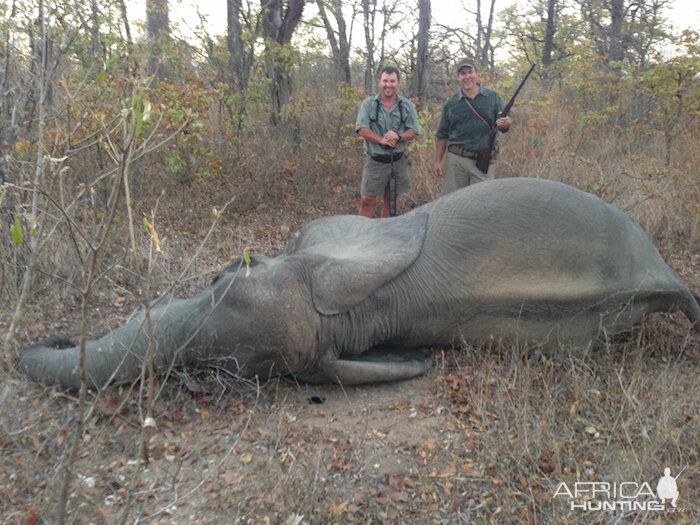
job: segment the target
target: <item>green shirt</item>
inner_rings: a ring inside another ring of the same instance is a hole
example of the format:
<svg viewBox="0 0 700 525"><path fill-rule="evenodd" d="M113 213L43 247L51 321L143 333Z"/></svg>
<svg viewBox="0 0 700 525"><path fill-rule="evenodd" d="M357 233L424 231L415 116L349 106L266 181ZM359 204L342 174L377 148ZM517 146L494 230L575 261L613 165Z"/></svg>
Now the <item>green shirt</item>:
<svg viewBox="0 0 700 525"><path fill-rule="evenodd" d="M490 132L490 128L470 108L465 100L465 97L479 113L493 127L499 112L503 110L505 105L499 94L488 88L479 85L481 91L472 99L466 97L461 90L449 98L443 107L436 134L437 138L446 138L448 147L453 144L457 144L470 151L477 152L487 147Z"/></svg>
<svg viewBox="0 0 700 525"><path fill-rule="evenodd" d="M358 114L355 128L356 132L363 128L368 128L381 137L391 129L401 134L407 130L412 130L418 134L419 130L417 114L413 103L408 99L400 95L389 111L380 101L380 94L366 98L361 105ZM379 144L365 140L364 145L366 152L371 155L386 155L390 153L389 149ZM404 152L407 148L407 143L399 141L393 149L394 153Z"/></svg>

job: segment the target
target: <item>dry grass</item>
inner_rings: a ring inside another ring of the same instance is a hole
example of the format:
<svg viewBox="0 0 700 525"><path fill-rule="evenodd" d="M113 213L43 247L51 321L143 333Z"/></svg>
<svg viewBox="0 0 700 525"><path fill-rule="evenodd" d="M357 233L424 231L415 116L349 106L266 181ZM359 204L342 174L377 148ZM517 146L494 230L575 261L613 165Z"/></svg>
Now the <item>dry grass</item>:
<svg viewBox="0 0 700 525"><path fill-rule="evenodd" d="M218 522L289 523L298 515L307 523L349 522L518 523L580 523L655 522L657 516L637 512L592 514L569 510L567 503L551 499L560 481L647 481L654 487L665 466L687 468L678 480L685 514L673 517L679 523L693 523L700 510L698 455L700 436L698 337L683 334L683 323L672 324L669 333L658 333L660 322L654 319L627 341L603 350L527 355L513 348L483 348L439 353L436 367L425 377L403 383L346 389L336 386L312 387L285 381L258 387L228 384L213 374L174 377L155 406L159 427L149 441L150 464L138 464L139 428L137 395L116 391L97 401L87 430L73 485L71 522L116 522L129 497L132 517L155 522ZM73 399L27 385L18 377L3 382L0 400L15 409L3 412L2 511L7 523L24 521L32 511L49 521L66 452L67 432L75 422Z"/></svg>
<svg viewBox="0 0 700 525"><path fill-rule="evenodd" d="M437 351L436 366L425 376L408 382L345 389L338 386L314 387L284 380L260 386L232 382L218 371L180 371L170 379L154 405L157 428L148 441L148 465L140 461L141 422L139 389L114 389L92 401L90 417L74 471L68 517L70 523L119 523L127 511L126 522L181 523L621 523L696 523L700 516L700 382L700 338L681 315L654 315L628 337L597 350L569 349L545 353L498 346ZM301 150L269 147L287 140L268 130L252 135L238 151L222 147L221 158L229 176L205 181L191 190L163 177L144 177L138 189L137 214L147 214L164 189L155 223L166 250L152 274L154 294L172 286L183 295L203 286L215 271L246 248L271 254L283 247L289 232L315 216L356 211L362 150L353 141L336 150L305 138ZM546 121L524 109L513 132L504 138L499 167L502 176L535 176L562 180L598 194L627 211L646 228L663 255L693 289L700 289L698 246L700 179L692 143L682 148L677 165L668 167L640 151L624 155L613 134L575 148L569 122L555 114ZM75 398L28 384L8 358L0 371L0 514L3 523L52 522L75 419ZM649 482L653 488L667 465L674 473L687 466L678 480L683 514L572 512L566 502L551 498L560 481ZM64 281L79 277L80 267L59 230L42 263L54 277L39 279L19 338L24 342L52 333L77 335L77 295ZM105 253L114 268L96 289L89 330L94 336L121 322L140 301L139 280L119 261L125 232L122 218ZM432 150L421 142L412 151L413 192L399 206L400 212L433 199L439 185L431 178ZM220 208L235 195L194 266L180 281L177 277L210 227L212 207ZM13 286L21 277L21 264L5 260L6 300L0 313L6 320L13 309ZM424 123L434 130L434 115Z"/></svg>

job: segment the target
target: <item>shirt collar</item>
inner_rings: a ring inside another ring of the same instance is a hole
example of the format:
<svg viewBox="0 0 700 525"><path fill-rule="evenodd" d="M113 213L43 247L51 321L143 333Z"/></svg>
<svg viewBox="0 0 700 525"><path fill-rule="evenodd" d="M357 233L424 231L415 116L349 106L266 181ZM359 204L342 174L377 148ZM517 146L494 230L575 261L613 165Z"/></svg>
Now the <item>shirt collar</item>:
<svg viewBox="0 0 700 525"><path fill-rule="evenodd" d="M475 98L482 94L482 85L479 83L477 83L479 90L474 98ZM462 91L461 87L459 93L462 98L467 97L469 96Z"/></svg>
<svg viewBox="0 0 700 525"><path fill-rule="evenodd" d="M397 97L395 103L392 105L391 110L399 104L401 99L401 95L397 93ZM381 99L381 93L378 93L373 97L375 101L376 101L383 105Z"/></svg>

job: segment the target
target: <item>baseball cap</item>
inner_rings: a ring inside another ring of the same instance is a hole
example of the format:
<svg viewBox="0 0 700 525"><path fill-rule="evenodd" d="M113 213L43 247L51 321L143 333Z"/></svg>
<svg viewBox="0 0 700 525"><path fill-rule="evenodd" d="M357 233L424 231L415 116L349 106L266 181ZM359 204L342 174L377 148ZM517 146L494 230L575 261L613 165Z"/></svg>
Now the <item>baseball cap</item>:
<svg viewBox="0 0 700 525"><path fill-rule="evenodd" d="M476 69L476 65L474 59L471 57L467 57L463 59L457 64L456 71L458 72L464 67L469 67L475 69Z"/></svg>

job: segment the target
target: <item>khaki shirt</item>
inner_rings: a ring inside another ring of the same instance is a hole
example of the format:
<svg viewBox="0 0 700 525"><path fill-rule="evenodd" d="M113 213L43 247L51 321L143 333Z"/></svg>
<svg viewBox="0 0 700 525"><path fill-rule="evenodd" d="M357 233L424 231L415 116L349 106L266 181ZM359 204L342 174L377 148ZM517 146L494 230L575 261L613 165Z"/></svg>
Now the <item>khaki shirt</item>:
<svg viewBox="0 0 700 525"><path fill-rule="evenodd" d="M388 111L380 100L380 94L366 98L361 105L358 114L355 128L356 132L363 128L368 128L381 137L391 129L401 134L409 129L419 134L418 117L413 103L405 97L399 95L396 103ZM364 145L365 150L370 156L390 154L391 150L373 142L365 140ZM408 144L400 140L393 149L393 153L405 152Z"/></svg>
<svg viewBox="0 0 700 525"><path fill-rule="evenodd" d="M502 111L505 105L498 93L480 85L480 92L472 99L468 99L461 90L449 98L443 107L436 134L437 138L446 138L448 147L456 143L468 151L477 152L487 147L490 133L489 125L494 127L498 113ZM472 105L489 124L484 123L465 102L466 97Z"/></svg>

